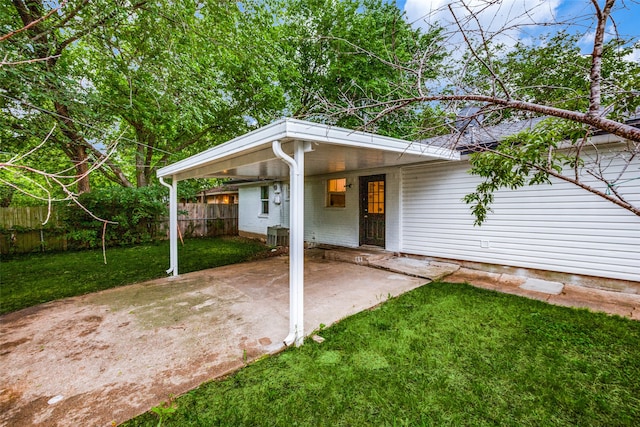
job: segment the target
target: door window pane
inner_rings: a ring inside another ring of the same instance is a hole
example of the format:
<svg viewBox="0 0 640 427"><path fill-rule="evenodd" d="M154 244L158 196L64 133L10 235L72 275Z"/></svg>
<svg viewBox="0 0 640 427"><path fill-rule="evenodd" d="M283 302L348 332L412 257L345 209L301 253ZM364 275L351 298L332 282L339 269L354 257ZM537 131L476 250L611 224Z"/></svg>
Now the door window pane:
<svg viewBox="0 0 640 427"><path fill-rule="evenodd" d="M367 201L369 202L367 207L368 213L377 214L384 214L384 181L377 181L373 182L369 182L367 190L368 196Z"/></svg>

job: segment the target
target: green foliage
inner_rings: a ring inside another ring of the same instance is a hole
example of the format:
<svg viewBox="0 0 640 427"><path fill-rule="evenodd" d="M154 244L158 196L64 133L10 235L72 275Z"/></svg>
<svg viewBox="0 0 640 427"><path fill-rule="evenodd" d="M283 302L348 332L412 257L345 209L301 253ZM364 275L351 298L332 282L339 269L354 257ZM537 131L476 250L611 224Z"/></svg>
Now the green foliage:
<svg viewBox="0 0 640 427"><path fill-rule="evenodd" d="M464 83L476 93L520 100L543 105L548 105L572 111L587 112L589 105L591 56L583 53L579 45L581 34L569 34L564 31L554 34L545 35L536 40L519 41L515 46L488 45L482 49L485 63L492 64L492 72L486 69L480 61L473 60L468 63ZM633 114L640 105L640 98L634 90L640 85L640 63L628 59L633 47L629 40L613 39L605 43L602 60L602 106L607 109L608 118L623 120ZM528 116L522 112L501 110L487 116L486 122L513 117ZM496 78L504 82L509 93L505 94L497 83Z"/></svg>
<svg viewBox="0 0 640 427"><path fill-rule="evenodd" d="M168 402L164 402L152 408L151 411L158 416L158 422L157 427L161 427L164 421L166 421L172 414L176 412L177 408L174 404L172 398Z"/></svg>
<svg viewBox="0 0 640 427"><path fill-rule="evenodd" d="M104 237L107 246L123 246L151 241L162 236L158 235L157 223L161 216L166 215L166 191L160 185L151 187L135 188L114 187L97 190L80 195L78 201L84 206L85 210L74 204L70 204L63 215L63 222L69 233L70 246L77 248L94 248L101 245L103 237L103 229L106 231ZM117 222L117 224L109 224L104 228L104 224L91 216L87 210L97 217L109 221Z"/></svg>
<svg viewBox="0 0 640 427"><path fill-rule="evenodd" d="M2 42L3 59L10 63L0 68L0 87L4 88L0 101L0 128L10 130L3 138L3 147L13 155L25 153L37 146L55 126L55 130L45 145L38 150L37 156L23 163L50 172L66 171L70 183L75 173L86 167L88 162L97 153L92 149L101 144L107 145L116 131L111 125L111 118L95 107L98 98L94 87L86 77L88 68L82 40L88 35L110 26L116 26L127 18L128 8L109 0L86 2L82 0L69 0L61 10L27 29ZM6 4L0 9L0 24L3 34L19 29L32 20L42 17L59 4L55 2L17 0ZM36 182L47 184L42 177L34 176Z"/></svg>
<svg viewBox="0 0 640 427"><path fill-rule="evenodd" d="M564 32L544 37L535 45L520 43L507 53L503 60L498 59L504 79L509 81L509 85L515 89L511 96L521 99L575 111L587 111L589 106L590 77L591 57L582 53L579 47L580 34L570 35ZM640 98L634 92L640 82L640 64L624 58L633 51L626 40L614 39L605 43L602 60L602 104L613 114L612 118L625 119L640 106Z"/></svg>
<svg viewBox="0 0 640 427"><path fill-rule="evenodd" d="M0 207L9 207L13 198L13 196L15 192L14 188L7 185L1 185L0 183Z"/></svg>
<svg viewBox="0 0 640 427"><path fill-rule="evenodd" d="M166 277L166 270L169 260L169 241L145 244L122 248L111 248L107 250L108 264L104 263L101 249L71 252L43 253L5 257L0 261L0 277L2 284L0 295L0 314L2 314L54 300L88 293L157 278ZM179 264L181 273L186 273L241 262L268 251L267 247L257 241L237 238L208 238L206 239L187 239L179 249Z"/></svg>
<svg viewBox="0 0 640 427"><path fill-rule="evenodd" d="M282 92L270 83L273 64L267 65L261 59L270 54L273 45L262 42L261 27L251 26L253 15L241 11L235 2L206 1L197 3L160 1L146 4L143 10L129 17L127 25L105 28L104 33L87 39L85 48L93 71L88 76L101 96L100 107L123 129L128 129L126 136L135 143L124 143L122 149L134 167L138 186L149 185L157 168L223 142L248 130L247 118L268 121L278 116L283 104Z"/></svg>
<svg viewBox="0 0 640 427"><path fill-rule="evenodd" d="M202 191L221 185L223 181L218 179L190 179L188 180L180 181L178 184L178 199L190 202L197 202L197 194ZM165 192L167 192L167 188L163 187L161 188L165 188Z"/></svg>
<svg viewBox="0 0 640 427"><path fill-rule="evenodd" d="M493 65L493 73L489 72L479 61L472 61L465 82L479 93L492 94L503 97L574 111L587 112L589 107L591 57L582 53L579 46L580 36L561 32L533 42L518 42L515 47L487 46L485 62ZM589 128L578 123L556 119L545 121L534 130L509 137L492 150L481 151L471 156L471 173L484 178L473 193L467 195L463 200L470 205L477 226L487 219L495 193L501 189L516 189L527 185L550 184L551 173L578 180L584 170L613 187L620 176L615 175L607 176L605 164L585 166L585 155L582 149L583 138L590 136ZM602 59L601 103L607 117L614 120L626 120L640 105L640 99L635 90L640 84L640 64L628 59L632 47L629 41L614 39L605 43ZM528 112L498 109L495 113L489 110L485 124L531 116ZM494 77L504 82L510 93L502 93ZM633 154L626 161L631 162Z"/></svg>
<svg viewBox="0 0 640 427"><path fill-rule="evenodd" d="M273 73L278 61L272 53L275 45L262 35L263 26L253 25L255 13L244 13L236 3L208 0L198 3L164 1L120 4L109 0L90 1L69 0L60 11L42 22L2 43L4 59L10 62L25 62L14 66L3 66L0 70L0 86L7 89L0 98L0 133L3 149L15 154L24 153L41 142L49 131L57 124L55 132L30 165L49 172L67 170L72 183L75 165L90 163L117 140L116 154L99 168L103 176L91 175L92 185L103 186L106 180L122 185L133 183L140 187L153 183L157 168L225 141L248 130L252 121L267 122L281 115L285 99ZM23 26L19 11L21 7L31 7L35 18L50 11L58 3L16 0L0 7L0 24L4 34ZM35 176L37 182L44 182L41 177Z"/></svg>
<svg viewBox="0 0 640 427"><path fill-rule="evenodd" d="M422 426L459 425L488 426L498 425L617 426L634 425L640 414L640 385L636 380L640 372L640 323L628 319L550 305L542 302L461 285L431 283L385 303L375 310L362 312L323 330L324 343L320 344L308 339L303 347L290 349L252 364L229 377L207 383L177 399L178 407L167 426L256 425L289 426L294 425L379 426L401 425ZM153 426L158 420L148 413L127 422L123 426Z"/></svg>
<svg viewBox="0 0 640 427"><path fill-rule="evenodd" d="M413 133L423 106L414 106L387 114L374 123L369 123L383 108L374 104L409 96L420 82L408 70L417 66L420 58L424 61L422 79L433 78L445 54L443 48L425 56L419 56L441 41L441 31L437 27L426 33L413 29L396 5L382 0L333 1L283 0L275 7L282 11L275 20L282 23L277 26L284 63L280 82L289 99L288 109L292 115L304 117L349 128L359 128L368 124L368 130L391 136L404 136Z"/></svg>
<svg viewBox="0 0 640 427"><path fill-rule="evenodd" d="M563 141L572 145L587 134L587 128L571 122L552 119L548 119L538 125L534 130L519 133L506 138L498 144L496 148L475 153L470 156L470 173L484 178L483 182L477 185L475 192L466 195L463 199L466 203L472 205L471 210L475 218L475 225L481 225L487 218L491 205L494 201L494 193L503 188L514 190L527 185L551 184L550 173L562 173L564 167L568 166L572 168L581 162L578 152L572 152L566 149L558 151L558 145Z"/></svg>
<svg viewBox="0 0 640 427"><path fill-rule="evenodd" d="M5 150L12 155L24 153L40 144L50 130L57 126L48 142L22 164L51 172L66 171L64 183L72 183L80 165L89 165L117 141L115 152L90 178L91 188L107 187L113 183L142 187L154 183L156 169L282 117L291 115L348 127L360 127L375 116L382 108L361 112L357 108L407 95L418 82L415 75L407 71L418 60L424 61L423 79L437 76L444 49L424 57L420 54L439 40L439 29L425 34L411 28L396 5L382 0L335 1L258 0L239 3L208 0L198 3L165 1L120 4L107 0L92 1L70 0L61 10L42 22L2 43L8 61L17 62L48 58L0 68L0 86L7 89L0 98L0 136ZM409 136L428 105L400 110L381 118L369 130L393 136ZM18 12L20 5L34 6L39 17L58 4L47 2L18 0L0 7L0 25L5 33L24 25ZM47 185L41 175L20 176L20 185L31 191L42 183L55 198L65 194ZM17 177L0 177L15 183Z"/></svg>

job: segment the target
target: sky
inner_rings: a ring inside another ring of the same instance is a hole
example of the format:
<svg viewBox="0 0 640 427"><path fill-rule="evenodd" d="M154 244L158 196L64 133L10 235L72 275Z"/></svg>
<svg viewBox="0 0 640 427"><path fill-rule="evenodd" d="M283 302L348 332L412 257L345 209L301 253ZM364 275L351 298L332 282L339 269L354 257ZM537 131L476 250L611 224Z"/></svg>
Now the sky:
<svg viewBox="0 0 640 427"><path fill-rule="evenodd" d="M590 0L504 0L499 4L484 10L479 16L482 27L496 30L503 27L505 23L514 24L527 24L525 28L514 29L503 34L500 40L507 44L513 44L517 41L532 40L542 34L554 33L563 28L572 33L577 32L582 36L580 45L584 53L589 53L592 47L594 24L594 9ZM446 27L455 25L447 5L458 1L452 0L395 0L398 7L406 12L408 20L416 27L425 26L427 21L432 23L438 21ZM618 34L624 38L640 39L640 2L636 0L618 0L612 14L615 25L608 25L609 34L614 34L616 29ZM569 28L565 26L542 27L531 23L552 22L570 19L577 24ZM473 8L485 7L487 0L465 0ZM462 23L468 14L464 9L458 7L453 9ZM640 61L640 49L636 49L632 58ZM522 14L526 9L527 15ZM597 2L603 4L603 0Z"/></svg>

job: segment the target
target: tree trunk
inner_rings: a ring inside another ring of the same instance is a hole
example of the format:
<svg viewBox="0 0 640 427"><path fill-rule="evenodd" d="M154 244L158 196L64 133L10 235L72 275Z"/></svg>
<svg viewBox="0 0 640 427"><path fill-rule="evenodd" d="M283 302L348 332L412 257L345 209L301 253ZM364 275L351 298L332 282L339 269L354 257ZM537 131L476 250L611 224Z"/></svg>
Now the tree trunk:
<svg viewBox="0 0 640 427"><path fill-rule="evenodd" d="M592 61L590 73L590 82L589 115L595 116L600 114L601 106L601 93L602 71L602 58L604 47L604 41L606 26L611 10L616 0L606 0L604 9L600 9L597 0L591 0L596 10L597 23L595 32L592 56Z"/></svg>
<svg viewBox="0 0 640 427"><path fill-rule="evenodd" d="M142 144L137 144L136 155L135 159L136 165L136 183L138 188L144 187L148 185L147 176L145 172L145 148Z"/></svg>
<svg viewBox="0 0 640 427"><path fill-rule="evenodd" d="M86 149L84 139L76 130L73 122L70 118L68 108L63 104L56 101L54 103L57 115L56 119L60 123L62 132L70 142L66 146L65 151L74 165L76 172L77 193L80 194L90 192L89 169L89 160Z"/></svg>
<svg viewBox="0 0 640 427"><path fill-rule="evenodd" d="M89 178L89 172L88 157L84 146L76 146L74 151L76 152L76 156L74 160L76 172L77 190L77 194L87 193L91 190Z"/></svg>

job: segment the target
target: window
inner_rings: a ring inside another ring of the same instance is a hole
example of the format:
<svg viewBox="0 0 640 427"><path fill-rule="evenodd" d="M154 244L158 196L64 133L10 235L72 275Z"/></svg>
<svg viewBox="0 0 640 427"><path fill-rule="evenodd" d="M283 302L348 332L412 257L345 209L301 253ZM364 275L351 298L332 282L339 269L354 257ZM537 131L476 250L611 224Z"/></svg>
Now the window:
<svg viewBox="0 0 640 427"><path fill-rule="evenodd" d="M327 207L346 207L346 178L340 178L338 179L329 179L327 182Z"/></svg>
<svg viewBox="0 0 640 427"><path fill-rule="evenodd" d="M266 215L269 213L269 186L261 186L261 214Z"/></svg>
<svg viewBox="0 0 640 427"><path fill-rule="evenodd" d="M368 182L367 191L367 212L374 214L384 214L384 181L375 181L373 182Z"/></svg>

